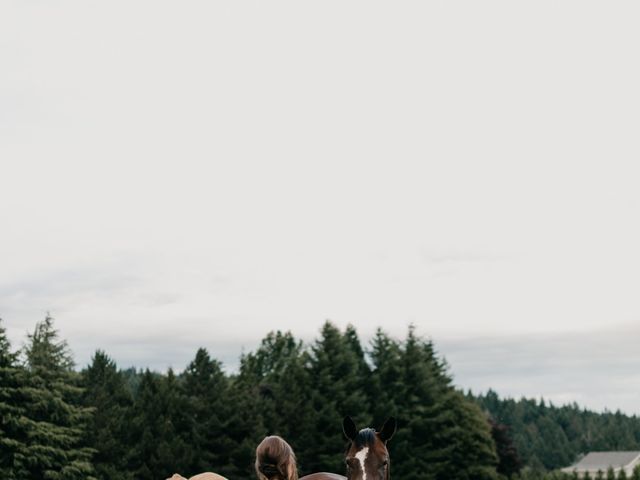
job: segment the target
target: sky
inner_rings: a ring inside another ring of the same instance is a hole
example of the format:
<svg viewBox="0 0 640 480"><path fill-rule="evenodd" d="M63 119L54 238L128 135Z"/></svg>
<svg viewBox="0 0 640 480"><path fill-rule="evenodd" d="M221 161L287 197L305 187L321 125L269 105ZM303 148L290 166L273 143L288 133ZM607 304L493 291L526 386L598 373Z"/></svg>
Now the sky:
<svg viewBox="0 0 640 480"><path fill-rule="evenodd" d="M639 213L640 39L638 2L549 1L315 2L17 1L0 2L0 316L16 349L48 311L83 367L97 348L105 350L123 367L184 368L201 345L231 368L271 330L288 330L310 342L327 318L342 327L353 323L366 343L378 326L400 339L412 323L446 357L457 386L515 397L526 396L640 414L640 352L640 232Z"/></svg>

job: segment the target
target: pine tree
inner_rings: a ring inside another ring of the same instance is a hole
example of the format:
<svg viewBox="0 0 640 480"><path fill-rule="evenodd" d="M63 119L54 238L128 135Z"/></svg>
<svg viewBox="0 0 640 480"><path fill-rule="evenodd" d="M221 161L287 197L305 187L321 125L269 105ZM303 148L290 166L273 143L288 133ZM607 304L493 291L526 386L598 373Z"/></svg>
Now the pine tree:
<svg viewBox="0 0 640 480"><path fill-rule="evenodd" d="M289 423L287 415L294 413L282 404L287 401L296 393L304 394L304 390L296 390L289 392L283 390L283 385L290 375L289 371L301 354L302 345L289 332L285 333L278 331L269 333L262 341L258 349L242 357L238 382L255 391L260 402L261 415L268 435L276 434L287 438Z"/></svg>
<svg viewBox="0 0 640 480"><path fill-rule="evenodd" d="M497 467L497 472L502 475L510 479L518 474L522 466L518 453L514 445L509 432L509 427L490 418L491 434L496 446L496 451L499 461Z"/></svg>
<svg viewBox="0 0 640 480"><path fill-rule="evenodd" d="M0 318L0 477L9 480L28 478L28 472L16 464L15 457L17 453L26 449L27 435L24 427L24 423L21 419L26 414L22 403L25 393L25 371L18 364L17 354L13 352Z"/></svg>
<svg viewBox="0 0 640 480"><path fill-rule="evenodd" d="M491 436L490 425L486 416L477 405L469 401L459 390L454 392L447 404L456 417L454 421L455 425L450 434L451 445L455 447L452 452L450 464L444 477L448 479L457 478L492 479L497 478L496 467L498 460L493 440Z"/></svg>
<svg viewBox="0 0 640 480"><path fill-rule="evenodd" d="M534 445L547 469L556 469L570 464L573 458L568 438L565 433L560 424L547 413L547 407L541 406L540 418L536 421L537 431L537 437Z"/></svg>
<svg viewBox="0 0 640 480"><path fill-rule="evenodd" d="M78 386L79 382L78 375L72 370L73 361L66 342L58 339L58 334L53 325L53 320L48 314L44 321L37 324L33 334L28 335L28 342L25 350L26 364L28 375L28 387L25 391L24 401L25 415L24 420L29 442L15 456L17 466L29 472L30 479L67 480L86 480L93 477L94 470L91 461L93 450L81 444L86 435L87 424L91 421L92 410L81 406L82 389Z"/></svg>
<svg viewBox="0 0 640 480"><path fill-rule="evenodd" d="M374 425L381 425L390 416L401 417L396 401L401 398L403 389L402 378L401 346L380 329L376 330L369 353L373 366L367 390L369 403ZM395 441L388 446L393 448Z"/></svg>
<svg viewBox="0 0 640 480"><path fill-rule="evenodd" d="M190 440L192 421L189 417L189 400L184 389L184 382L176 376L171 368L161 380L161 398L164 399L165 416L162 435L164 442L160 444L159 451L167 468L167 473L174 471L188 471L189 466L194 464L194 452L190 445Z"/></svg>
<svg viewBox="0 0 640 480"><path fill-rule="evenodd" d="M371 368L366 360L366 356L355 327L350 323L346 328L343 336L346 344L353 354L356 362L357 374L361 384L363 387L368 385L371 373Z"/></svg>
<svg viewBox="0 0 640 480"><path fill-rule="evenodd" d="M633 470L631 478L633 480L640 480L640 465L637 465Z"/></svg>
<svg viewBox="0 0 640 480"><path fill-rule="evenodd" d="M606 475L606 479L609 480L616 480L616 475L614 470L613 467L609 467L607 470Z"/></svg>
<svg viewBox="0 0 640 480"><path fill-rule="evenodd" d="M195 358L187 367L183 375L185 393L187 401L188 441L191 452L192 461L185 472L192 474L205 471L219 471L225 467L229 450L229 444L226 440L225 423L229 411L228 398L228 382L222 370L220 362L212 359L204 347L197 350Z"/></svg>
<svg viewBox="0 0 640 480"><path fill-rule="evenodd" d="M627 480L628 478L628 477L624 468L620 468L617 478L619 480Z"/></svg>
<svg viewBox="0 0 640 480"><path fill-rule="evenodd" d="M451 379L446 371L446 364L437 358L431 341L425 342L415 335L414 329L410 328L403 350L401 360L403 365L402 380L403 390L398 394L400 409L409 421L405 425L402 421L396 437L393 452L396 466L394 472L409 480L421 478L438 479L490 479L497 478L496 466L497 458L487 419L475 405L453 388Z"/></svg>
<svg viewBox="0 0 640 480"><path fill-rule="evenodd" d="M401 413L398 431L391 444L392 449L391 453L394 466L394 475L410 480L427 479L436 479L445 468L451 451L442 437L452 421L445 407L446 386L439 384L432 359L426 356L422 343L411 328L402 348L399 361L401 370L399 377L399 388L395 393L397 406Z"/></svg>
<svg viewBox="0 0 640 480"><path fill-rule="evenodd" d="M582 480L592 480L591 476L587 470L583 475L582 478Z"/></svg>
<svg viewBox="0 0 640 480"><path fill-rule="evenodd" d="M322 326L320 337L311 348L310 373L313 380L313 389L311 401L316 414L310 427L317 437L308 450L305 471L324 471L341 472L345 470L343 455L336 446L344 443L341 425L342 418L347 415L352 416L358 425L366 426L371 421L367 398L363 386L365 380L361 376L363 366L355 348L353 335L345 336L329 321Z"/></svg>
<svg viewBox="0 0 640 480"><path fill-rule="evenodd" d="M134 478L141 480L154 480L158 478L165 478L176 472L184 472L194 462L186 438L188 426L186 399L172 370L169 370L165 377L146 370L142 376L138 392L134 401L132 427L132 440L134 447L129 458L130 465L129 469L134 472Z"/></svg>
<svg viewBox="0 0 640 480"><path fill-rule="evenodd" d="M227 464L219 473L228 478L247 478L254 475L253 466L256 445L262 440L267 433L263 420L259 388L254 382L249 380L242 375L231 378L229 390L228 401L231 408L225 423L225 436L229 444L226 450L230 452L227 460Z"/></svg>
<svg viewBox="0 0 640 480"><path fill-rule="evenodd" d="M97 477L102 480L125 480L133 478L132 473L127 471L127 458L130 448L129 430L130 412L133 402L132 396L127 387L123 376L117 369L115 362L102 351L98 351L94 354L91 365L82 372L82 386L84 387L83 402L85 406L93 408L94 414L88 427L84 441L86 445L95 450L93 462Z"/></svg>
<svg viewBox="0 0 640 480"><path fill-rule="evenodd" d="M296 340L290 332L283 333L278 331L269 333L262 341L260 347L254 352L243 356L238 381L244 384L251 384L257 393L260 411L266 433L270 435L279 435L288 440L296 453L299 468L304 471L308 471L308 465L314 462L314 449L317 437L313 429L317 418L311 403L311 399L314 388L309 368L310 357L300 341Z"/></svg>
<svg viewBox="0 0 640 480"><path fill-rule="evenodd" d="M160 380L148 369L143 373L134 402L132 423L131 425L132 443L135 447L129 455L130 470L134 470L134 477L143 480L149 480L162 477L155 475L158 454L156 448L156 440L159 434L160 428L157 423L162 424L163 415L161 397ZM165 478L169 475L168 471Z"/></svg>

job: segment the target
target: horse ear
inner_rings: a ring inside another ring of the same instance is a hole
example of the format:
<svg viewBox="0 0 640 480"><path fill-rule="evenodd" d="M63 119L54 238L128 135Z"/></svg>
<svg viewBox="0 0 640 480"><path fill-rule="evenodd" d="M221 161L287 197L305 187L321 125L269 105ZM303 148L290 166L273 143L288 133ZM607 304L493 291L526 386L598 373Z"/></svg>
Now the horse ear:
<svg viewBox="0 0 640 480"><path fill-rule="evenodd" d="M358 432L357 431L356 424L350 416L346 416L343 420L343 431L345 436L350 440L354 440L356 437Z"/></svg>
<svg viewBox="0 0 640 480"><path fill-rule="evenodd" d="M397 420L393 417L389 417L385 422L381 429L379 433L380 439L386 442L392 438L396 431L397 427Z"/></svg>

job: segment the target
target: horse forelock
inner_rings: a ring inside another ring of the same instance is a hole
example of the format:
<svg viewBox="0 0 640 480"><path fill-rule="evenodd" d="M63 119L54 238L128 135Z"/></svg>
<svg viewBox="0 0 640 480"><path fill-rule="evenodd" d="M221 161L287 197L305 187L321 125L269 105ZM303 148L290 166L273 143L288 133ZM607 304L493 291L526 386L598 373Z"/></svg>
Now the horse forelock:
<svg viewBox="0 0 640 480"><path fill-rule="evenodd" d="M354 438L355 443L358 448L367 447L374 445L376 438L376 433L374 429L370 428L366 428L359 431L355 439Z"/></svg>

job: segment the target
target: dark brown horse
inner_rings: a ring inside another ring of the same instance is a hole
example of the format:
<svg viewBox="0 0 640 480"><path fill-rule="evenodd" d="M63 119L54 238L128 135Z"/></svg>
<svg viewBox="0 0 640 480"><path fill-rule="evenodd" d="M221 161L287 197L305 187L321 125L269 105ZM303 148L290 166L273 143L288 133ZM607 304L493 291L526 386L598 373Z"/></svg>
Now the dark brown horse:
<svg viewBox="0 0 640 480"><path fill-rule="evenodd" d="M343 430L346 437L350 440L345 459L347 476L324 472L314 473L300 478L300 480L353 480L390 480L390 461L386 443L395 433L397 424L395 418L390 417L378 432L371 428L366 428L358 431L354 422L349 416L343 420Z"/></svg>

